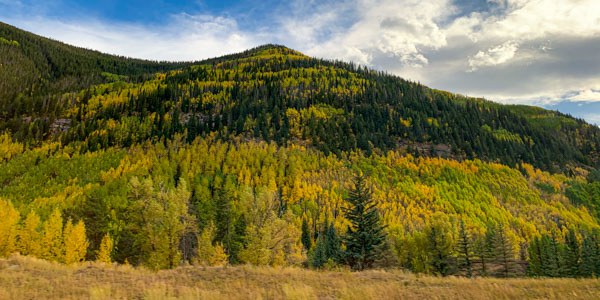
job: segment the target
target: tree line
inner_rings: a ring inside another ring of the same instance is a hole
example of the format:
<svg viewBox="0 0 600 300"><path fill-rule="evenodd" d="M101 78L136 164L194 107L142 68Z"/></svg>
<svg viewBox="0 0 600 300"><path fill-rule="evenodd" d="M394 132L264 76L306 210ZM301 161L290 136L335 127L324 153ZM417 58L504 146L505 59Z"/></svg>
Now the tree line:
<svg viewBox="0 0 600 300"><path fill-rule="evenodd" d="M579 170L580 174L573 177L545 172L523 163L518 169L493 163L418 157L391 151L384 155L356 152L344 153L342 158L298 145L283 147L261 141L235 140L227 143L215 137L186 142L184 136L161 142L136 145L126 149L112 147L82 154L74 147L51 142L29 150L6 135L0 138L0 197L4 198L9 216L2 218L6 241L3 245L10 245L3 255L20 250L21 232L26 228L39 237L61 229L63 233L55 234L55 256L39 255L48 259L66 262L67 223L84 228L87 244L84 259L126 263L157 269L171 268L184 264L222 265L226 264L287 265L334 269L351 263L354 269L373 267L398 267L421 273L474 276L551 276L536 273L526 267L535 265L536 238L553 235L556 245L565 244L570 228L574 231L581 253L594 249L598 225L594 211L586 204L598 202L597 195L583 192L592 190L598 181L594 172ZM383 226L369 229L373 239L350 238L351 233L365 226L351 226L354 220L374 225L375 214ZM366 173L363 192L357 194L353 174L359 171ZM372 242L376 259L363 257L359 245ZM566 246L557 246L561 269L565 268ZM371 199L367 205L352 205L354 199ZM544 264L555 259L542 258Z"/></svg>

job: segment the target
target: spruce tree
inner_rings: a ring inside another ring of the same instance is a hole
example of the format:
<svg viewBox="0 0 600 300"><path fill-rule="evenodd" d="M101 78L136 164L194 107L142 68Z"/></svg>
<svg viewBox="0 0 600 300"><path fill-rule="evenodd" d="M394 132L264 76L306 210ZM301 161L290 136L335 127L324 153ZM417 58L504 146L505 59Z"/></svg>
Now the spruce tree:
<svg viewBox="0 0 600 300"><path fill-rule="evenodd" d="M539 276L543 275L543 270L544 262L542 250L542 241L540 237L535 237L531 242L528 248L528 258L529 256L528 263L527 272L529 276Z"/></svg>
<svg viewBox="0 0 600 300"><path fill-rule="evenodd" d="M436 222L426 229L427 244L427 251L429 258L430 265L435 273L444 276L446 276L452 273L454 265L453 264L454 247L451 235L448 229L448 225L440 222Z"/></svg>
<svg viewBox="0 0 600 300"><path fill-rule="evenodd" d="M310 266L311 266L315 268L322 268L325 264L327 262L326 251L325 239L324 239L323 235L320 235L317 240L313 251L310 257Z"/></svg>
<svg viewBox="0 0 600 300"><path fill-rule="evenodd" d="M481 262L481 274L485 276L488 275L489 265L493 262L494 258L494 242L496 234L496 226L491 223L487 225L485 235L478 240L477 247L478 256Z"/></svg>
<svg viewBox="0 0 600 300"><path fill-rule="evenodd" d="M574 229L570 229L567 234L565 238L564 258L565 262L564 273L563 275L570 277L579 277L580 261L581 257L579 240L578 242Z"/></svg>
<svg viewBox="0 0 600 300"><path fill-rule="evenodd" d="M458 243L459 247L458 251L460 255L461 261L461 265L466 271L466 275L471 278L473 274L472 263L472 251L471 240L469 235L465 227L464 221L460 218L459 229L459 239Z"/></svg>
<svg viewBox="0 0 600 300"><path fill-rule="evenodd" d="M333 222L332 222L326 227L325 236L325 252L327 259L332 261L336 263L340 263L342 258L341 240L335 229Z"/></svg>
<svg viewBox="0 0 600 300"><path fill-rule="evenodd" d="M562 268L562 264L561 245L557 239L554 233L551 235L543 235L540 240L541 254L541 258L543 262L541 266L542 271L542 275L550 277L560 277Z"/></svg>
<svg viewBox="0 0 600 300"><path fill-rule="evenodd" d="M502 266L502 275L505 277L511 276L514 272L515 267L514 257L515 255L512 243L507 235L508 231L505 229L504 225L500 224L496 232L495 239L495 256L497 260Z"/></svg>
<svg viewBox="0 0 600 300"><path fill-rule="evenodd" d="M322 232L320 233L310 259L310 265L316 268L320 268L324 266L328 263L340 263L342 258L341 240L339 236L338 237L332 222L328 225L326 224Z"/></svg>
<svg viewBox="0 0 600 300"><path fill-rule="evenodd" d="M310 231L307 220L303 218L302 226L301 228L302 232L301 237L301 241L305 250L308 251L311 249L312 245L312 241L310 235Z"/></svg>
<svg viewBox="0 0 600 300"><path fill-rule="evenodd" d="M386 235L374 202L371 196L371 191L367 188L364 175L354 177L354 183L355 187L350 191L347 200L350 206L344 210L345 216L351 224L348 227L344 240L346 247L346 261L353 270L362 270L372 267L373 263L380 258L386 239Z"/></svg>
<svg viewBox="0 0 600 300"><path fill-rule="evenodd" d="M598 247L595 240L591 234L586 234L583 238L581 253L581 262L580 267L579 274L584 277L591 277L595 275L597 276L595 268L596 263L596 259L598 256Z"/></svg>

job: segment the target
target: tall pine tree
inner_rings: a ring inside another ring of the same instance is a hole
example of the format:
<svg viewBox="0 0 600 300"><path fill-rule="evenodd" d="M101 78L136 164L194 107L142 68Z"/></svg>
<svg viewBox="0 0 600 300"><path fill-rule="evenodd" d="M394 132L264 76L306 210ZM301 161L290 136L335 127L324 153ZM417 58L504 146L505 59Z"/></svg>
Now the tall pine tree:
<svg viewBox="0 0 600 300"><path fill-rule="evenodd" d="M349 226L344 239L346 247L346 261L353 270L362 270L372 267L373 263L379 259L386 241L386 234L384 231L384 227L381 223L380 217L372 198L370 189L366 185L365 178L362 174L354 178L354 183L355 187L350 191L347 200L350 206L344 210L345 216L351 224Z"/></svg>
<svg viewBox="0 0 600 300"><path fill-rule="evenodd" d="M458 243L459 247L458 251L460 256L461 262L461 267L465 269L467 277L472 277L473 273L472 262L472 245L470 236L465 227L464 220L460 219L459 235L459 239Z"/></svg>
<svg viewBox="0 0 600 300"><path fill-rule="evenodd" d="M574 229L571 228L565 237L564 257L564 261L565 265L563 275L569 277L579 277L581 255L580 250L581 247L578 240Z"/></svg>

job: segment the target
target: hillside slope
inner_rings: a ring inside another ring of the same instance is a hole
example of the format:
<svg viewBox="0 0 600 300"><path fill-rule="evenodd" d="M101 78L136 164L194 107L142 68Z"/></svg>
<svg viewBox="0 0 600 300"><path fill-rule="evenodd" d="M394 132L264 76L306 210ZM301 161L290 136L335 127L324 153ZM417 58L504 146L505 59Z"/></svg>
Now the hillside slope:
<svg viewBox="0 0 600 300"><path fill-rule="evenodd" d="M183 67L192 63L155 62L108 55L96 51L75 47L26 32L4 23L0 22L0 128L6 126L2 121L23 115L34 116L44 116L56 114L61 108L55 96L65 92L78 90L92 85L116 80L139 81L144 80L144 75Z"/></svg>
<svg viewBox="0 0 600 300"><path fill-rule="evenodd" d="M319 60L307 57L285 47L268 45L254 49L245 56L208 62L158 75L140 84L114 83L63 96L61 101L72 104L63 116L71 120L71 130L60 137L64 143L84 140L86 149L118 145L125 146L151 138L170 138L176 133L186 133L188 141L215 132L222 138L239 135L276 142L280 144L295 143L308 144L328 154L359 149L371 153L376 150L402 149L416 155L452 157L457 159L474 158L500 162L513 166L523 161L547 170L566 171L582 166L593 167L597 166L600 135L599 128L561 114L542 110L545 114L529 114L518 108L434 90L393 76L344 63Z"/></svg>
<svg viewBox="0 0 600 300"><path fill-rule="evenodd" d="M416 155L452 157L457 159L476 158L491 161L497 161L513 166L522 161L552 171L572 171L577 167L597 167L600 155L600 128L558 113L535 108L502 105L436 90L383 73L345 63L315 59L281 46L266 45L242 53L194 63L160 63L116 57L69 46L24 32L0 23L2 77L0 91L0 130L9 129L18 140L32 142L48 139L59 139L66 143L84 140L83 150L116 145L125 146L151 138L163 137L169 139L176 133L186 132L188 141L215 131L223 138L240 135L274 141L282 145L293 142L312 145L327 154L360 149L369 153L375 150L403 149Z"/></svg>
<svg viewBox="0 0 600 300"><path fill-rule="evenodd" d="M597 170L600 128L559 113L526 106L508 106L436 90L391 75L342 62L314 59L282 46L267 45L232 55L184 65L138 61L77 49L5 26L3 62L33 68L2 87L8 109L0 124L0 150L0 257L15 252L66 263L97 259L144 266L154 269L174 268L183 263L202 264L311 265L325 233L333 242L346 232L348 221L343 214L354 175L363 172L389 235L383 265L442 275L466 273L458 246L469 243L473 274L511 276L528 274L546 276L592 276L600 274L600 174ZM42 82L45 88L9 98L10 89L29 88L18 84L32 73L32 82ZM64 63L54 63L53 56L64 57ZM75 57L92 63L72 63ZM76 85L61 84L82 78ZM54 49L48 57L42 49ZM341 263L337 257L327 264Z"/></svg>

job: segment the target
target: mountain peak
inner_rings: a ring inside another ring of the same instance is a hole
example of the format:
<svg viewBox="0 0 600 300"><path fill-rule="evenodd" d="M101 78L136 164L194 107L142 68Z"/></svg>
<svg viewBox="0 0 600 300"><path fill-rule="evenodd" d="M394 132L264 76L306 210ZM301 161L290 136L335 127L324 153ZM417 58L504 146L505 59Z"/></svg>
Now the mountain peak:
<svg viewBox="0 0 600 300"><path fill-rule="evenodd" d="M308 56L296 50L287 47L283 45L275 44L264 44L250 49L240 53L242 57L270 56L277 55L291 56L308 57Z"/></svg>

